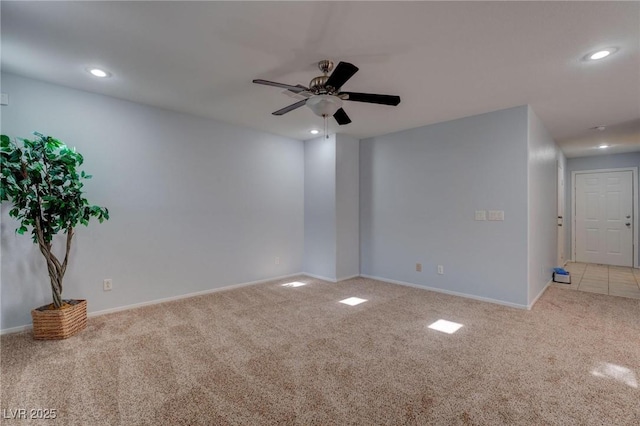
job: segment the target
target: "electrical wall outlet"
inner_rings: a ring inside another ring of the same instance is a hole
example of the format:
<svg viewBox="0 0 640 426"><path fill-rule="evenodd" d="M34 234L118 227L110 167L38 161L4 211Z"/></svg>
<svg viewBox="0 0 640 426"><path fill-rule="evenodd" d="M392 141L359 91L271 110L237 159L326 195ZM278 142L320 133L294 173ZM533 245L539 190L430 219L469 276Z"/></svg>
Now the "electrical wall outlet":
<svg viewBox="0 0 640 426"><path fill-rule="evenodd" d="M279 265L280 263L280 257L275 257L275 265Z"/></svg>
<svg viewBox="0 0 640 426"><path fill-rule="evenodd" d="M422 264L420 263L416 263L416 271L418 272L422 272Z"/></svg>
<svg viewBox="0 0 640 426"><path fill-rule="evenodd" d="M442 265L438 265L437 268L437 272L439 275L443 275L444 273L444 266Z"/></svg>
<svg viewBox="0 0 640 426"><path fill-rule="evenodd" d="M103 282L103 291L111 291L112 289L112 279L105 279Z"/></svg>

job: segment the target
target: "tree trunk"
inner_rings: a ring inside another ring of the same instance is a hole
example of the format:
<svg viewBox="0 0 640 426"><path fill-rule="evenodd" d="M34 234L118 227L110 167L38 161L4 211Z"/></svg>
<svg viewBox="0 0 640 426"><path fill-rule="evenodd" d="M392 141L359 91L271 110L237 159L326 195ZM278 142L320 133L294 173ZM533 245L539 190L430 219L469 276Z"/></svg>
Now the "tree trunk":
<svg viewBox="0 0 640 426"><path fill-rule="evenodd" d="M63 278L66 270L71 243L73 235L73 228L68 228L67 233L66 250L63 264L61 264L51 250L52 246L51 242L44 241L45 240L41 225L40 218L36 217L35 226L37 235L38 245L42 254L45 258L50 279L52 291L54 308L58 309L61 308L63 304L62 296L63 282Z"/></svg>
<svg viewBox="0 0 640 426"><path fill-rule="evenodd" d="M55 256L51 251L51 245L44 244L40 244L40 250L45 258L50 279L53 298L53 303L55 308L59 308L62 307L62 284L63 274L61 270L59 262Z"/></svg>
<svg viewBox="0 0 640 426"><path fill-rule="evenodd" d="M54 308L58 308L62 307L63 303L61 291L62 287L62 277L58 278L59 277L54 277L50 276L52 292Z"/></svg>

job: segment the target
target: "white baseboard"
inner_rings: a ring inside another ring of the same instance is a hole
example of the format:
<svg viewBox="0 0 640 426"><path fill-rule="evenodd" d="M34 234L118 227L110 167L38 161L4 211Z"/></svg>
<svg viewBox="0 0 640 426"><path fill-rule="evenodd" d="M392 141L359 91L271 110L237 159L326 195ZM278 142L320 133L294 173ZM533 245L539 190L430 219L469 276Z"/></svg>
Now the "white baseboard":
<svg viewBox="0 0 640 426"><path fill-rule="evenodd" d="M360 277L360 274L357 274L353 275L339 278L335 281L338 282L348 280L354 278Z"/></svg>
<svg viewBox="0 0 640 426"><path fill-rule="evenodd" d="M190 293L158 299L112 308L87 313L87 317L91 318L92 317L119 312L142 307L173 301L199 296L218 292L230 290L263 283L307 274L301 273L295 273L271 278L237 284ZM33 325L23 325L15 327L0 330L0 335L9 334L31 330Z"/></svg>
<svg viewBox="0 0 640 426"><path fill-rule="evenodd" d="M426 286L417 284L368 275L360 274L361 277L373 279L380 281L426 290L456 296L497 304L520 309L530 309L527 305L520 304L479 296L444 289Z"/></svg>
<svg viewBox="0 0 640 426"><path fill-rule="evenodd" d="M339 278L331 278L313 274L305 272L303 272L302 275L334 283L347 280L354 278L360 277L362 275L358 274L357 274Z"/></svg>
<svg viewBox="0 0 640 426"><path fill-rule="evenodd" d="M334 283L336 283L338 280L334 278L331 278L318 275L309 273L308 272L304 272L301 274L309 277L318 279Z"/></svg>
<svg viewBox="0 0 640 426"><path fill-rule="evenodd" d="M23 326L18 326L0 330L0 335L10 334L17 333L25 331L32 329L32 325L21 325Z"/></svg>
<svg viewBox="0 0 640 426"><path fill-rule="evenodd" d="M552 284L553 280L549 280L544 287L533 300L527 307L527 309L531 310L534 305L538 300L544 293L551 284Z"/></svg>

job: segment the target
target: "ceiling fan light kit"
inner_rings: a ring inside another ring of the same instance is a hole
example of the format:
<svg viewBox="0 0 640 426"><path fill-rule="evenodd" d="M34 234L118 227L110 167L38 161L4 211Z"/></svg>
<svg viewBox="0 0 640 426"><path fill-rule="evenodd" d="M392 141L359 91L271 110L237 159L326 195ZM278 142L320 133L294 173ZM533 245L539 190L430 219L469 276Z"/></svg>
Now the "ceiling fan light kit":
<svg viewBox="0 0 640 426"><path fill-rule="evenodd" d="M272 113L274 115L282 115L305 105L309 107L316 115L325 118L333 116L339 125L351 124L351 120L342 107L343 100L395 106L400 103L400 96L349 92L340 91L341 87L359 70L355 65L340 61L334 71L329 75L333 68L334 63L329 60L323 60L318 63L318 67L323 74L312 79L308 88L299 84L295 86L261 79L253 80L253 83L283 88L307 98Z"/></svg>
<svg viewBox="0 0 640 426"><path fill-rule="evenodd" d="M342 101L339 97L330 95L315 95L306 100L306 105L317 115L321 117L325 117L332 116L342 107Z"/></svg>

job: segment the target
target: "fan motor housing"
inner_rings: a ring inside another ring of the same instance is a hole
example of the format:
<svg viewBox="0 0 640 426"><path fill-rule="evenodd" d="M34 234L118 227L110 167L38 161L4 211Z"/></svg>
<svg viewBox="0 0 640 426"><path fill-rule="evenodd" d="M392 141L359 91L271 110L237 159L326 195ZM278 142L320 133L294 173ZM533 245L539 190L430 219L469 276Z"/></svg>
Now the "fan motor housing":
<svg viewBox="0 0 640 426"><path fill-rule="evenodd" d="M309 89L315 93L317 94L323 91L327 92L325 91L325 85L330 76L324 75L323 76L319 76L312 79L309 84Z"/></svg>

